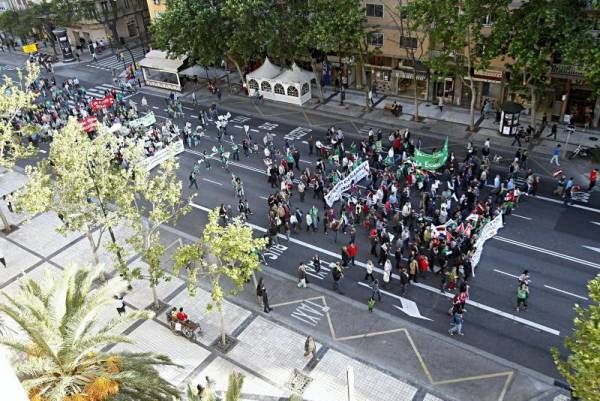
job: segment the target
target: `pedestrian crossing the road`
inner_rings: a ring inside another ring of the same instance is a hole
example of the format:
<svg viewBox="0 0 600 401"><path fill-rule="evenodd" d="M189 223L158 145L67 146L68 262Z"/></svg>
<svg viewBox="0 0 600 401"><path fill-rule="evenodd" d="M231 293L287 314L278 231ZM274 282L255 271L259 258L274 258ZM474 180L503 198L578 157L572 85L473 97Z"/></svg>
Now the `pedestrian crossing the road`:
<svg viewBox="0 0 600 401"><path fill-rule="evenodd" d="M122 51L124 61L117 61L117 54L108 56L107 58L100 59L96 62L92 62L86 65L88 67L99 69L107 71L112 71L113 68L118 70L123 69L124 65L128 65L132 63L131 55L130 55L129 51ZM143 47L139 47L130 50L136 62L137 61L143 58L145 53Z"/></svg>

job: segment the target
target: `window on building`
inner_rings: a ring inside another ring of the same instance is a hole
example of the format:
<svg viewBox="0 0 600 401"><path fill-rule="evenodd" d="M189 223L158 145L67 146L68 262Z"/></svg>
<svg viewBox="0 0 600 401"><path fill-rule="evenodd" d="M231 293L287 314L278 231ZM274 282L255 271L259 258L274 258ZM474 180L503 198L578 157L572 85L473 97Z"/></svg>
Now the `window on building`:
<svg viewBox="0 0 600 401"><path fill-rule="evenodd" d="M400 39L400 47L405 48L411 48L416 49L417 47L417 39L418 38L414 37L401 36Z"/></svg>
<svg viewBox="0 0 600 401"><path fill-rule="evenodd" d="M304 83L302 86L301 92L302 96L308 93L310 89L309 85L308 83Z"/></svg>
<svg viewBox="0 0 600 401"><path fill-rule="evenodd" d="M154 4L156 5L160 5L160 0L154 0Z"/></svg>
<svg viewBox="0 0 600 401"><path fill-rule="evenodd" d="M293 86L289 86L287 90L287 95L293 97L298 97L298 90Z"/></svg>
<svg viewBox="0 0 600 401"><path fill-rule="evenodd" d="M264 80L261 84L261 91L266 92L271 92L271 86L269 82L265 81Z"/></svg>
<svg viewBox="0 0 600 401"><path fill-rule="evenodd" d="M493 22L491 16L489 15L487 15L483 18L482 23L485 26L491 26Z"/></svg>
<svg viewBox="0 0 600 401"><path fill-rule="evenodd" d="M108 1L102 1L101 4L101 10L103 13L107 13L109 12L109 8Z"/></svg>
<svg viewBox="0 0 600 401"><path fill-rule="evenodd" d="M130 5L129 0L124 0L124 7L125 9L129 9L130 7Z"/></svg>
<svg viewBox="0 0 600 401"><path fill-rule="evenodd" d="M249 88L253 90L258 90L258 84L256 80L252 79L248 82L248 84Z"/></svg>
<svg viewBox="0 0 600 401"><path fill-rule="evenodd" d="M382 33L373 33L369 38L369 44L376 47L383 47L384 41L384 34Z"/></svg>
<svg viewBox="0 0 600 401"><path fill-rule="evenodd" d="M285 95L285 91L283 86L280 84L275 84L274 89L274 93L282 95Z"/></svg>
<svg viewBox="0 0 600 401"><path fill-rule="evenodd" d="M367 17L373 17L382 18L383 16L383 5L381 4L377 4L367 3L366 6L366 13Z"/></svg>
<svg viewBox="0 0 600 401"><path fill-rule="evenodd" d="M130 37L135 37L137 34L137 28L135 22L136 21L130 20L127 23L127 27L128 33Z"/></svg>

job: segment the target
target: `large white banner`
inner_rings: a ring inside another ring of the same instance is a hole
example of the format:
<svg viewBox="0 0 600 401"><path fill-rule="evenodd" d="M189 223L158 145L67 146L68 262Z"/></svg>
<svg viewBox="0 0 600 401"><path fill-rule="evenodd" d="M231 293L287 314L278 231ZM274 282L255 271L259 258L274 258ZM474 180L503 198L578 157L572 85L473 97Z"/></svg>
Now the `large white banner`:
<svg viewBox="0 0 600 401"><path fill-rule="evenodd" d="M503 217L501 213L498 216L486 224L481 230L477 239L475 243L475 251L471 259L471 265L473 270L479 262L480 258L482 254L483 248L486 241L496 235L499 229L503 228Z"/></svg>
<svg viewBox="0 0 600 401"><path fill-rule="evenodd" d="M325 196L325 200L327 204L331 207L336 201L340 199L342 194L350 189L352 182L357 183L367 176L369 173L369 166L368 161L365 161L356 168L347 176L336 184Z"/></svg>
<svg viewBox="0 0 600 401"><path fill-rule="evenodd" d="M171 150L174 155L178 155L184 151L184 145L182 140L173 143L167 147L162 149L158 151L152 156L146 158L146 168L150 171L161 163L169 157Z"/></svg>

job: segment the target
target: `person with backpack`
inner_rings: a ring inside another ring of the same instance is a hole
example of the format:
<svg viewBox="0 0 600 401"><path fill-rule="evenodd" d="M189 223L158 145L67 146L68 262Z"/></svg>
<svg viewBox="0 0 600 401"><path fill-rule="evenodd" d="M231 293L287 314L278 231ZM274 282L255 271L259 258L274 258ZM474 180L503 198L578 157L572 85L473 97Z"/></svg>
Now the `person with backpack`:
<svg viewBox="0 0 600 401"><path fill-rule="evenodd" d="M400 295L404 295L406 292L406 288L409 283L409 276L404 267L401 267L400 270L399 274L400 280L399 278L400 284Z"/></svg>

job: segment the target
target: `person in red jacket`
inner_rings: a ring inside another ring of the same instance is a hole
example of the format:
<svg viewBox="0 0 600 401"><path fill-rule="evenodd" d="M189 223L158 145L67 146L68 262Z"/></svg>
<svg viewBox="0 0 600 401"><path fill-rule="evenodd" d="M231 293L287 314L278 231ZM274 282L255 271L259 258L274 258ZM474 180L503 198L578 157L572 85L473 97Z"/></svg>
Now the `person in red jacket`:
<svg viewBox="0 0 600 401"><path fill-rule="evenodd" d="M589 175L589 181L588 192L591 191L596 184L596 183L598 176L598 170L599 169L595 168L593 169L592 169Z"/></svg>
<svg viewBox="0 0 600 401"><path fill-rule="evenodd" d="M353 266L355 266L355 258L357 255L358 249L355 243L353 242L351 242L347 247L347 251L350 258L350 260Z"/></svg>

